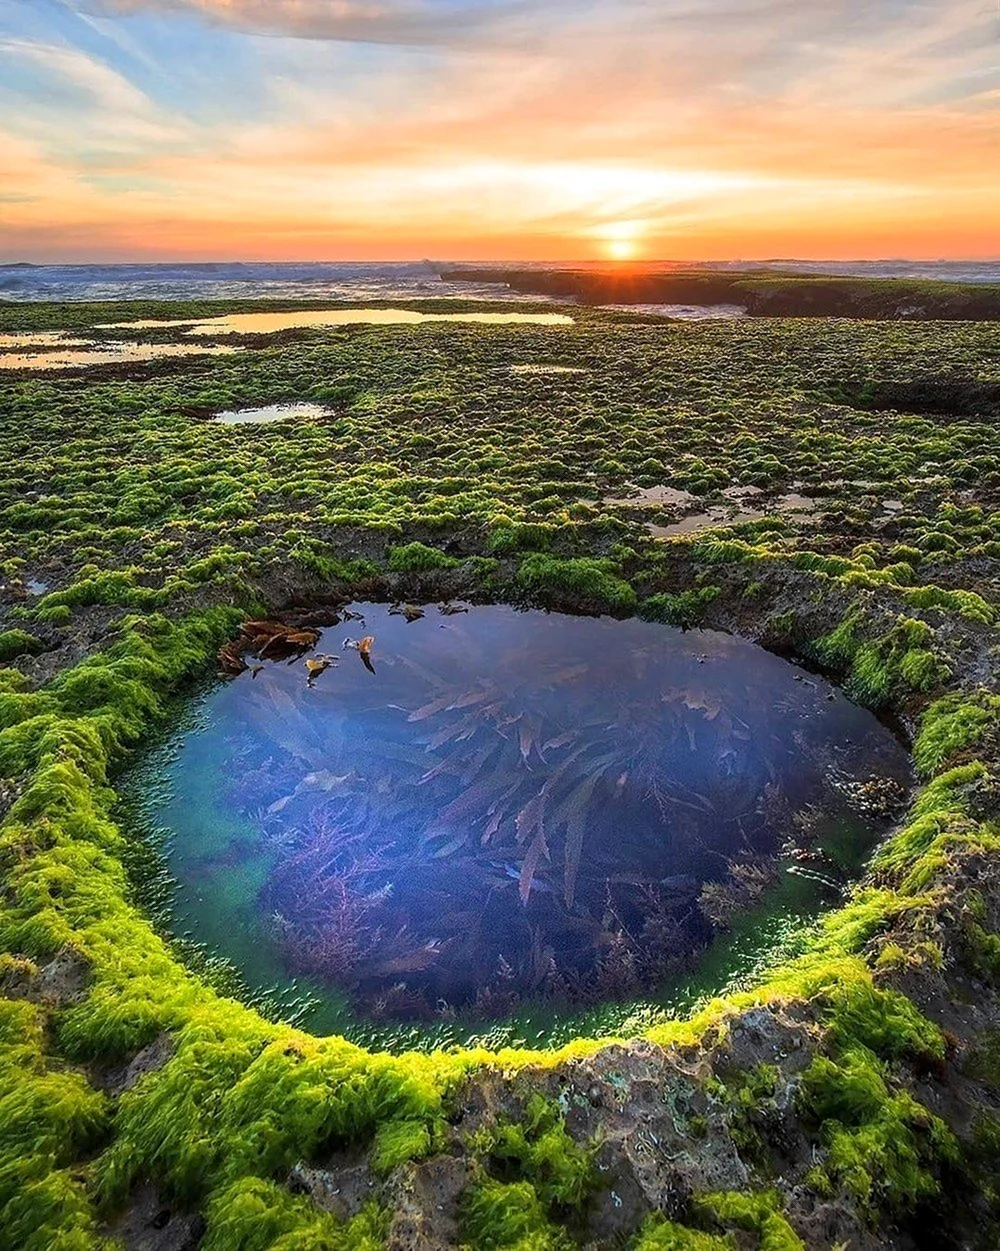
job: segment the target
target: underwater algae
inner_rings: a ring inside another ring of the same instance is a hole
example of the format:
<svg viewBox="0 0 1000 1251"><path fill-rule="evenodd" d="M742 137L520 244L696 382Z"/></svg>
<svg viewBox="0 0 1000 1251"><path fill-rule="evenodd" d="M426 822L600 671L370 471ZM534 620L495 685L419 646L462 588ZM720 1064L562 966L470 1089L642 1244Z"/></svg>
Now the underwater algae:
<svg viewBox="0 0 1000 1251"><path fill-rule="evenodd" d="M327 628L271 634L255 649L260 662L236 666L231 646L220 653L226 668L243 670L199 704L199 730L185 735L166 774L171 799L149 816L170 829L168 862L181 884L181 927L222 952L242 928L243 972L281 964L347 990L367 1013L448 1020L465 1006L496 1017L532 997L581 1004L651 988L787 871L811 879L836 897L843 871L822 849L823 838L872 844L906 802L907 756L886 729L819 679L726 634L486 607L355 604Z"/></svg>
<svg viewBox="0 0 1000 1251"><path fill-rule="evenodd" d="M998 908L993 665L996 613L996 424L977 413L854 407L868 381L996 372L1000 344L985 325L759 321L642 327L588 312L571 328L431 326L324 332L221 359L166 363L103 379L23 377L1 381L3 633L12 634L0 680L0 853L3 857L0 1208L4 1240L23 1247L107 1245L153 1183L169 1229L200 1221L206 1247L405 1245L400 1186L428 1245L561 1246L620 1238L640 1246L881 1244L901 1229L918 1245L947 1245L957 1228L990 1237L998 1152L994 1102ZM183 942L150 921L128 844L111 817L115 780L185 681L207 670L244 621L305 612L321 601L454 602L458 597L731 630L821 664L856 699L896 717L911 737L923 786L855 889L751 985L617 1045L582 1037L557 1050L378 1052L281 1024L213 989L214 969L185 966ZM683 488L710 503L729 485L763 487L762 520L660 543L629 508L630 486ZM186 413L292 401L330 404L334 418L231 430ZM109 320L107 307L2 310L11 331ZM819 499L823 525L768 512L769 501L791 490ZM366 1202L346 1209L325 1198L355 1167L364 1170ZM579 365L577 375L511 374L512 363Z"/></svg>

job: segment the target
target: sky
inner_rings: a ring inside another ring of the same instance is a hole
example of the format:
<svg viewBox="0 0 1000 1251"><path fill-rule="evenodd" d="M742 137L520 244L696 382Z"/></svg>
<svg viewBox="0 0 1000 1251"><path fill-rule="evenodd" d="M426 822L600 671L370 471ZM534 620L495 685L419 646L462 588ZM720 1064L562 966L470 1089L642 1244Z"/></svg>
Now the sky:
<svg viewBox="0 0 1000 1251"><path fill-rule="evenodd" d="M474 259L981 258L1000 258L1000 0L413 0L0 0L0 261L58 262L207 260Z"/></svg>

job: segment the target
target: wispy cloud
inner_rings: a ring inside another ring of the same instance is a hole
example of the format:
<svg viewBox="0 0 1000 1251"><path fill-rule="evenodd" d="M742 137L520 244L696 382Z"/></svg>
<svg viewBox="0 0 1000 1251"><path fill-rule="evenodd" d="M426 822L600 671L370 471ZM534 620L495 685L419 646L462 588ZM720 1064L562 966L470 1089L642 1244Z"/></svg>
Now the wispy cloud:
<svg viewBox="0 0 1000 1251"><path fill-rule="evenodd" d="M791 0L465 0L59 0L39 4L33 24L3 23L19 6L0 0L0 104L5 126L20 146L7 154L0 220L21 246L78 247L85 222L94 246L120 251L148 247L177 254L376 255L438 252L580 255L626 223L651 253L996 251L990 223L1000 219L1000 111L994 88L999 22L984 0L889 0L868 6L845 0L814 7Z"/></svg>
<svg viewBox="0 0 1000 1251"><path fill-rule="evenodd" d="M149 11L167 13L185 9L218 24L247 33L307 39L410 45L454 44L467 39L509 14L530 13L529 0L486 0L473 4L456 0L308 0L88 0L93 11L120 16Z"/></svg>

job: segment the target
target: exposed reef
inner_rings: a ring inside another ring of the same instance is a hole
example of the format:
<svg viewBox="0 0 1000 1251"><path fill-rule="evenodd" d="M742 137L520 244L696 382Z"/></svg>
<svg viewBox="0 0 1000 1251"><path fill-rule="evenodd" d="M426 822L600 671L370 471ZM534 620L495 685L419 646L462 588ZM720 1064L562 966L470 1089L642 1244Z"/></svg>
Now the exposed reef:
<svg viewBox="0 0 1000 1251"><path fill-rule="evenodd" d="M443 282L496 283L525 294L575 298L585 305L728 305L744 307L749 315L757 317L840 317L874 319L903 318L911 320L1000 320L1000 288L995 284L957 283L899 278L822 277L768 270L724 273L708 270L664 270L634 264L603 269L485 268L466 265L440 271Z"/></svg>
<svg viewBox="0 0 1000 1251"><path fill-rule="evenodd" d="M1000 1162L1000 690L996 669L1000 565L1000 434L978 397L945 415L862 405L865 386L996 378L1000 348L992 326L761 321L649 327L585 311L572 329L436 328L340 331L218 359L93 380L25 377L0 381L0 1155L0 1242L15 1248L375 1248L596 1249L992 1248L998 1244ZM582 1038L559 1050L376 1052L300 1030L231 997L225 970L195 956L157 920L151 864L112 821L115 779L188 680L210 671L243 621L268 621L363 597L437 603L460 597L729 629L823 668L855 699L893 718L910 740L922 789L848 896L752 985L618 1042ZM687 490L709 503L729 487L760 486L759 520L658 542L629 485ZM325 421L229 429L182 412L295 400L335 405ZM108 308L1 310L4 329L95 324ZM810 518L769 512L769 501L805 489L821 506ZM536 361L587 370L570 375L511 374L510 364Z"/></svg>

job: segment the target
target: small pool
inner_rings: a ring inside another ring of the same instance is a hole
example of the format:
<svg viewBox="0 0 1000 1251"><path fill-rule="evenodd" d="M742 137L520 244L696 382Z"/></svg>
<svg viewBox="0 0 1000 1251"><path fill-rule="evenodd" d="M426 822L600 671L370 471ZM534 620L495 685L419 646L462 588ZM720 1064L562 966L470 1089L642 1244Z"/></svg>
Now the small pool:
<svg viewBox="0 0 1000 1251"><path fill-rule="evenodd" d="M426 313L396 308L360 308L329 310L309 310L293 312L229 314L209 319L147 320L106 324L97 329L149 330L184 326L186 334L197 336L237 334L269 334L291 329L335 327L360 324L375 325L417 325L429 322L454 322L495 325L571 326L575 320L566 314L548 313L464 312L452 313Z"/></svg>
<svg viewBox="0 0 1000 1251"><path fill-rule="evenodd" d="M315 1024L365 1037L372 1023L481 1021L510 1016L539 1003L574 1013L604 1002L655 996L717 938L760 912L793 883L828 905L904 801L911 783L908 755L888 729L827 682L743 640L711 631L683 632L655 624L483 607L362 604L323 632L312 650L248 659L250 668L199 697L196 727L176 734L152 818L169 831L168 864L177 881L175 928L233 960L252 985L306 983L323 1005Z"/></svg>
<svg viewBox="0 0 1000 1251"><path fill-rule="evenodd" d="M237 352L236 348L223 345L165 343L161 344L118 341L60 340L54 335L50 341L26 343L20 351L0 352L0 369L41 371L146 362L184 357L229 355ZM68 346L56 346L62 342Z"/></svg>
<svg viewBox="0 0 1000 1251"><path fill-rule="evenodd" d="M327 415L327 410L317 404L288 402L237 410L229 410L218 413L211 419L214 423L226 425L263 424L293 419L318 420Z"/></svg>

